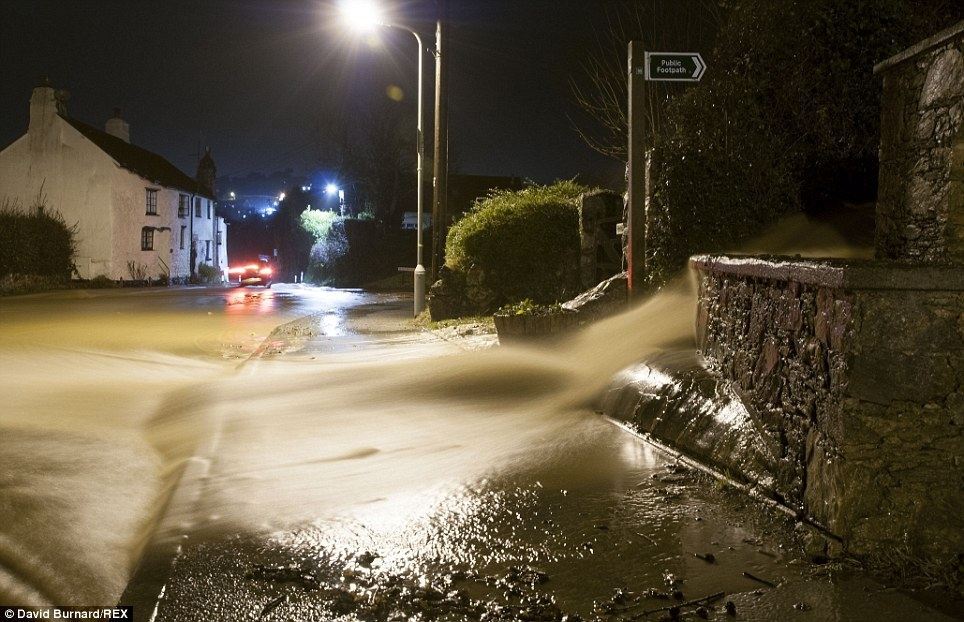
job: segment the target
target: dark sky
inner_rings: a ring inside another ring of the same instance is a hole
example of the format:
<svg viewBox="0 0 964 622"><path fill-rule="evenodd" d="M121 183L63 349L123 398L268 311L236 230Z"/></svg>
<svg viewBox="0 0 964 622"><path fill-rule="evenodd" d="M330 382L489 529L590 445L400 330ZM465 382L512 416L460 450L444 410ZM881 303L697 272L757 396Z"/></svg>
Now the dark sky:
<svg viewBox="0 0 964 622"><path fill-rule="evenodd" d="M0 4L0 145L6 146L26 130L30 90L41 76L49 76L55 87L70 90L69 114L100 128L116 105L131 126L132 141L165 156L192 174L198 145L212 146L221 176L291 167L300 172L312 166L319 156L318 128L335 118L350 118L393 84L403 88L414 126L415 43L411 35L382 29L379 48L350 37L333 17L332 2L313 0L4 0ZM450 61L450 142L456 171L470 173L522 176L542 181L584 175L591 181L620 180L621 165L594 152L580 142L567 117L574 112L566 80L579 61L601 3L596 0L451 0ZM399 20L408 20L433 42L432 3L413 0L383 0ZM430 132L434 62L426 55L426 131Z"/></svg>

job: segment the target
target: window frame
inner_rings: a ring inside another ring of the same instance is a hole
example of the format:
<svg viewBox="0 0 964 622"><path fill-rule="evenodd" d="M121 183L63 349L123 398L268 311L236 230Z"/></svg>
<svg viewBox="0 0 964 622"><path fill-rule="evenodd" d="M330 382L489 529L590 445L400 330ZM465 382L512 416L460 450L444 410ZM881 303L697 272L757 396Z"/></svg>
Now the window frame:
<svg viewBox="0 0 964 622"><path fill-rule="evenodd" d="M146 202L145 211L146 215L151 216L158 216L158 196L159 190L156 188L149 188L145 188L145 204Z"/></svg>
<svg viewBox="0 0 964 622"><path fill-rule="evenodd" d="M194 208L194 218L202 218L202 201L201 197L195 197Z"/></svg>
<svg viewBox="0 0 964 622"><path fill-rule="evenodd" d="M178 218L187 218L190 211L190 195L182 193L179 193L178 204Z"/></svg>
<svg viewBox="0 0 964 622"><path fill-rule="evenodd" d="M141 251L154 251L155 231L155 227L144 226L146 227L142 227L141 236Z"/></svg>

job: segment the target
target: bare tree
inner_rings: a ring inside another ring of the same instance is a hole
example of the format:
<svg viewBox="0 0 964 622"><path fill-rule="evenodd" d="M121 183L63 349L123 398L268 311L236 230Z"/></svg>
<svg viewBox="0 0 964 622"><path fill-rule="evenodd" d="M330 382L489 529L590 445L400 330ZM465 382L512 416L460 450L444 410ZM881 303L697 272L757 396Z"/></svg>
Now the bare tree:
<svg viewBox="0 0 964 622"><path fill-rule="evenodd" d="M627 56L628 43L633 40L642 41L647 50L700 52L707 56L722 21L721 0L626 0L605 5L601 23L594 28L594 41L581 65L579 73L570 78L571 93L582 114L580 119L570 119L575 130L586 144L598 152L622 161L626 161L628 79ZM684 86L669 82L651 82L646 93L647 119L647 144L653 144L652 138L661 132L666 102L683 90Z"/></svg>
<svg viewBox="0 0 964 622"><path fill-rule="evenodd" d="M407 134L414 134L405 123L399 106L390 100L375 105L365 112L352 111L350 118L328 119L319 133L320 160L324 166L338 171L342 179L351 189L351 203L374 214L378 220L389 223L399 219L406 203L414 197L414 164L411 153L415 149Z"/></svg>

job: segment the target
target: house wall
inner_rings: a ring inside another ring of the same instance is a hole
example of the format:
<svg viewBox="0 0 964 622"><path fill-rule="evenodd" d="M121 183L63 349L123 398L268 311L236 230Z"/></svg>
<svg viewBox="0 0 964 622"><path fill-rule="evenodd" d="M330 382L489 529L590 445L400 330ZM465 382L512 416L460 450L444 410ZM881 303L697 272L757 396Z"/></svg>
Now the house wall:
<svg viewBox="0 0 964 622"><path fill-rule="evenodd" d="M198 263L216 263L215 217L211 199L201 197L201 216L193 217L193 194L190 215L178 218L179 190L162 187L125 169L60 116L55 91L48 87L37 87L31 97L29 127L25 135L0 152L0 200L6 199L22 209L32 208L41 192L46 198L46 209L60 212L68 225L76 227L77 254L74 260L81 278L105 275L115 280L165 276L184 280L190 273L190 238L191 234L198 244ZM144 226L154 230L153 250L141 250L141 236ZM157 215L147 215L147 188L157 189ZM183 250L180 243L181 225L189 227ZM205 242L210 244L211 259L205 259Z"/></svg>
<svg viewBox="0 0 964 622"><path fill-rule="evenodd" d="M217 218L217 225L219 233L220 244L218 246L218 261L217 265L222 272L223 279L227 278L226 270L229 268L228 257L228 229L227 224L223 218Z"/></svg>
<svg viewBox="0 0 964 622"><path fill-rule="evenodd" d="M216 236L216 219L214 201L200 196L201 208L200 216L196 216L193 204L190 219L193 223L193 239L197 248L196 267L205 264L215 266L217 261ZM188 222L189 227L192 226L192 222Z"/></svg>
<svg viewBox="0 0 964 622"><path fill-rule="evenodd" d="M47 209L60 212L69 226L76 226L77 253L76 264L81 277L88 278L100 274L112 274L113 215L110 207L112 196L111 189L116 163L57 115L45 119L42 126L33 128L25 135L0 152L0 200L5 198L25 209L31 207L41 193L45 196Z"/></svg>

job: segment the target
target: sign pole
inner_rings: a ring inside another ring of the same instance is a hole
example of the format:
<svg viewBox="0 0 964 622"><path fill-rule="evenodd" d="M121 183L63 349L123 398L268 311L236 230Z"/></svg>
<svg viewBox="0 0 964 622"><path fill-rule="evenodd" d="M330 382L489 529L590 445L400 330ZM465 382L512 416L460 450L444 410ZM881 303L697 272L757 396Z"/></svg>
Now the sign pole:
<svg viewBox="0 0 964 622"><path fill-rule="evenodd" d="M628 287L630 299L641 294L645 277L646 235L646 223L645 204L646 200L645 165L646 139L645 96L646 83L644 70L645 62L645 55L641 41L630 41L628 48L628 186L627 227L628 233L627 262Z"/></svg>

